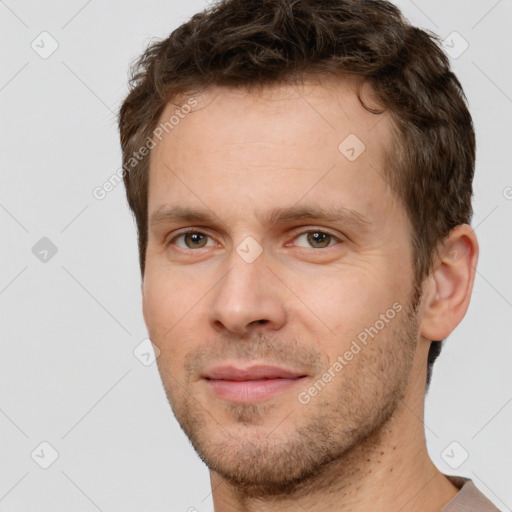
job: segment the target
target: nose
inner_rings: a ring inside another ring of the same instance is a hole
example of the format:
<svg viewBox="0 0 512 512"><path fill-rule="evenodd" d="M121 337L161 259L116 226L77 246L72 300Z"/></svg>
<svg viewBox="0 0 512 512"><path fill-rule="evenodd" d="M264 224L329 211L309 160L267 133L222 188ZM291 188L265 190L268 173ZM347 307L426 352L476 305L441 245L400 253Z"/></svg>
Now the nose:
<svg viewBox="0 0 512 512"><path fill-rule="evenodd" d="M229 263L229 270L212 291L213 295L213 304L211 310L211 324L216 331L230 331L242 336L250 334L250 331L265 325L267 330L278 330L286 323L285 301L283 296L286 292L282 284L268 268L263 252L255 261L248 263L234 251Z"/></svg>

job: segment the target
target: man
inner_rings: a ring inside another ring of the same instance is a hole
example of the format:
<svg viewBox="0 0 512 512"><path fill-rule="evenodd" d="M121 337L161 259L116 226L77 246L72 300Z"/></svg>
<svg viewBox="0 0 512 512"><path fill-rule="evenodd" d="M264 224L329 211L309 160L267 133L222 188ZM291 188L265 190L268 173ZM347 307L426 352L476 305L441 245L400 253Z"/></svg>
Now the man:
<svg viewBox="0 0 512 512"><path fill-rule="evenodd" d="M468 479L444 476L433 464L426 449L423 419L425 394L440 344L463 319L469 305L478 255L478 242L470 225L475 146L472 123L460 85L434 37L406 23L395 6L385 1L341 0L228 0L215 4L175 30L168 39L151 45L135 67L131 90L119 113L127 198L137 220L143 289L143 315L152 341L159 351L158 367L171 406L183 430L210 471L215 511L486 511L497 510Z"/></svg>

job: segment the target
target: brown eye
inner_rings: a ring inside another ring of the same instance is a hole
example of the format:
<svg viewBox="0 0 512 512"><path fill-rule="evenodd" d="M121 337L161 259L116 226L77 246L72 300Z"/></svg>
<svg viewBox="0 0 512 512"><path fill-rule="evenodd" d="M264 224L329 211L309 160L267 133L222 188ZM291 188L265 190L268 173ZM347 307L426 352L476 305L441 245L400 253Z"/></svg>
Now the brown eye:
<svg viewBox="0 0 512 512"><path fill-rule="evenodd" d="M309 231L304 233L297 237L297 241L301 240L305 241L301 244L299 243L296 245L303 246L307 246L311 248L320 249L326 248L332 245L338 241L336 237L328 233L320 231Z"/></svg>
<svg viewBox="0 0 512 512"><path fill-rule="evenodd" d="M207 246L210 237L200 232L191 231L178 235L172 242L179 247L185 249L197 249L202 248Z"/></svg>

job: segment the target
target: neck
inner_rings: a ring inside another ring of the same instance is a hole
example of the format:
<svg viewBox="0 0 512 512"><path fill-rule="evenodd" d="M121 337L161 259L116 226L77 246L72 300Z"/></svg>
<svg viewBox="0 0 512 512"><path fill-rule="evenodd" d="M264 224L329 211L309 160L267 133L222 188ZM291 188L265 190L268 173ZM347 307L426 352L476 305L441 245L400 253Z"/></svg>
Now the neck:
<svg viewBox="0 0 512 512"><path fill-rule="evenodd" d="M316 511L361 512L376 509L383 512L438 512L459 491L434 465L427 452L423 421L424 409L424 387L413 383L406 396L400 403L392 417L376 433L354 448L341 459L335 461L319 470L317 474L287 496L252 499L245 497L242 491L233 487L214 471L210 472L213 499L215 512L288 512L299 510Z"/></svg>

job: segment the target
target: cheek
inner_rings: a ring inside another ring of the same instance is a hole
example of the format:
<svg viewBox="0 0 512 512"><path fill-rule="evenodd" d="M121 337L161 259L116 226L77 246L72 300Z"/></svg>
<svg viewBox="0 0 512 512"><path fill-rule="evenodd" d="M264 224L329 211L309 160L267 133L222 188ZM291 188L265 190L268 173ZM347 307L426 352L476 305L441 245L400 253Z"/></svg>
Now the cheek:
<svg viewBox="0 0 512 512"><path fill-rule="evenodd" d="M197 301L197 297L201 292L201 282L197 278L193 284L178 270L171 270L164 265L159 264L155 264L153 268L149 268L145 276L143 291L143 305L145 310L151 323L160 325L166 323L174 323L177 317L182 317L191 306Z"/></svg>
<svg viewBox="0 0 512 512"><path fill-rule="evenodd" d="M383 271L375 272L350 267L338 270L328 275L316 276L303 276L298 280L297 295L301 300L297 305L297 315L306 330L310 332L309 340L318 350L326 354L331 363L350 349L354 340L383 342L383 338L388 338L392 329L396 327L398 315L396 309L402 309L399 305L405 306L403 299L405 284L386 276ZM373 349L364 349L368 356ZM316 283L316 287L311 287L311 283Z"/></svg>
<svg viewBox="0 0 512 512"><path fill-rule="evenodd" d="M354 268L342 268L321 276L303 276L299 279L295 278L296 286L294 290L301 303L308 307L323 323L338 334L346 333L358 327L364 327L369 322L373 323L404 294L401 285L394 280L386 278L382 272L369 272Z"/></svg>
<svg viewBox="0 0 512 512"><path fill-rule="evenodd" d="M183 371L183 359L192 346L195 340L202 339L199 333L205 318L204 305L201 299L206 300L207 286L203 287L196 278L194 285L177 272L169 273L157 272L149 272L145 278L143 290L143 308L146 325L150 338L160 351L158 363L177 377Z"/></svg>
<svg viewBox="0 0 512 512"><path fill-rule="evenodd" d="M145 276L143 291L143 309L145 322L151 339L159 345L167 339L173 337L175 331L179 330L180 324L179 320L185 316L187 311L188 307L187 288L180 283L179 279L171 279L169 275L165 275L153 273L150 273Z"/></svg>

